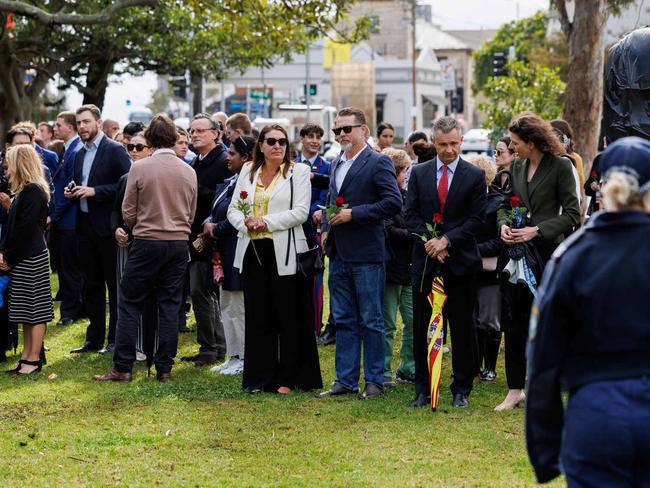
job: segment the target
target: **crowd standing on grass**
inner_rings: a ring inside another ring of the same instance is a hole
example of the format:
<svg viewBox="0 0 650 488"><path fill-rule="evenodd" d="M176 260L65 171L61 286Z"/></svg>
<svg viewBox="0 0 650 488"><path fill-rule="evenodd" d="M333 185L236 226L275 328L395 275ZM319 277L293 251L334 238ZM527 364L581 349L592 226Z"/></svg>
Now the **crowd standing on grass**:
<svg viewBox="0 0 650 488"><path fill-rule="evenodd" d="M553 479L559 472L559 457L570 484L593 483L639 485L648 484L650 319L644 315L649 283L644 274L650 254L650 143L631 137L615 142L589 166L574 150L571 126L564 120L547 121L528 111L515 117L495 146L495 158L461 155L463 132L455 117L439 117L430 134L418 130L405 137L404 150L397 147L395 127L380 122L373 140L364 111L350 106L338 111L332 130L342 152L331 162L320 157L324 128L308 123L300 131L299 150L294 155L286 129L276 124L256 130L246 114L196 114L185 131L161 113L147 126L134 121L121 128L93 105L83 105L73 112L60 112L54 124L20 122L6 134L0 181L0 361L18 344L18 324L23 325L23 350L10 375L36 374L46 363L45 328L54 317L49 268L58 274L61 328L84 318L89 318L84 343L70 352L112 354L113 367L93 380L131 382L135 360L146 360L160 382L170 382L180 333L192 331L185 322L191 306L196 320L196 352L179 359L224 375L242 375L242 387L250 394L323 388L317 345L335 344L335 380L317 398L354 394L363 400L379 397L398 381L414 385L413 409L431 405L431 386L427 361L432 307L429 295L434 277L444 281L445 352L452 355L451 405L468 409L474 381L493 382L497 376L497 360L504 335L507 394L495 410L504 411L526 405L528 448L539 480ZM329 265L330 315L323 320L324 265ZM624 447L613 458L605 450L611 438L625 439ZM564 417L560 390L569 390L569 407ZM399 312L403 326L399 348L395 344ZM395 349L400 357L393 374Z"/></svg>

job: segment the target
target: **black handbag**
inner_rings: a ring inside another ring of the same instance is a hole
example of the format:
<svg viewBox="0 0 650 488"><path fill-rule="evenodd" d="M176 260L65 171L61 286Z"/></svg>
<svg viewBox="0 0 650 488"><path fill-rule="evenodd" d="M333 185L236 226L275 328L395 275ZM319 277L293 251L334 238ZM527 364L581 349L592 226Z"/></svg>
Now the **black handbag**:
<svg viewBox="0 0 650 488"><path fill-rule="evenodd" d="M294 227L288 230L289 236L285 261L285 265L288 265L291 249L291 243L293 239L293 245L296 256L296 274L297 274L305 278L311 278L318 272L324 269L324 264L318 246L315 246L302 253L297 253L295 234ZM290 195L290 209L293 209L293 174L290 178L291 197Z"/></svg>

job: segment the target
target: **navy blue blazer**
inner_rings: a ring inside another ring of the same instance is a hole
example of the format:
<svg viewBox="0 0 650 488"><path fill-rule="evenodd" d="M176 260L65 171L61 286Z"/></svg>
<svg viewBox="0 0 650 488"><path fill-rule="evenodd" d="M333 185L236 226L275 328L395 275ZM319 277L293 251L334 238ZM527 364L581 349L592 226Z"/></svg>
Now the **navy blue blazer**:
<svg viewBox="0 0 650 488"><path fill-rule="evenodd" d="M216 240L215 248L221 255L224 272L224 277L223 288L228 291L239 291L243 290L243 275L233 266L237 243L237 236L238 232L229 221L227 217L228 208L232 199L236 184L238 175L233 175L217 187L210 217L210 221L216 225L212 233Z"/></svg>
<svg viewBox="0 0 650 488"><path fill-rule="evenodd" d="M115 198L118 181L122 175L129 171L131 164L130 159L123 145L112 140L105 136L100 143L92 165L87 184L95 189L95 196L88 199L89 219L93 229L100 237L112 237L111 214ZM84 155L87 151L83 145L75 157L74 180L77 185L81 185ZM77 216L81 212L78 199L76 200Z"/></svg>
<svg viewBox="0 0 650 488"><path fill-rule="evenodd" d="M351 166L342 183L340 191L336 190L336 173L342 157L337 158L331 165L328 205L334 204L336 196L342 196L352 211L352 221L341 225L330 227L325 221L322 231L329 231L325 246L326 252L331 258L335 256L347 262L358 263L376 263L388 261L391 257L386 240L385 220L399 214L402 208L402 198L398 187L393 163L388 157L367 146L362 151Z"/></svg>
<svg viewBox="0 0 650 488"><path fill-rule="evenodd" d="M452 274L458 276L466 276L478 273L482 270L482 262L478 249L476 237L482 230L482 225L486 217L487 201L487 191L484 171L464 160L460 159L449 190L443 214L443 222L440 235L445 235L450 242L449 255L445 265ZM406 220L410 232L420 235L427 233L426 223L433 224L433 215L440 212L440 208L437 190L437 158L428 162L419 164L413 167L409 181L407 196ZM413 236L414 240L411 271L413 284L419 284L425 261L427 261L427 273L432 274L434 269L434 259L426 260L424 244L419 237Z"/></svg>
<svg viewBox="0 0 650 488"><path fill-rule="evenodd" d="M43 148L37 144L35 146L36 151L40 154L43 161L49 170L51 175L54 175L59 164L59 159L58 155L54 152Z"/></svg>
<svg viewBox="0 0 650 488"><path fill-rule="evenodd" d="M55 210L52 216L52 221L55 228L60 229L74 229L76 222L76 209L72 202L64 196L64 191L65 187L73 178L76 155L83 145L78 135L72 141L64 153L62 160L55 171L52 175L55 191L54 195L55 205Z"/></svg>

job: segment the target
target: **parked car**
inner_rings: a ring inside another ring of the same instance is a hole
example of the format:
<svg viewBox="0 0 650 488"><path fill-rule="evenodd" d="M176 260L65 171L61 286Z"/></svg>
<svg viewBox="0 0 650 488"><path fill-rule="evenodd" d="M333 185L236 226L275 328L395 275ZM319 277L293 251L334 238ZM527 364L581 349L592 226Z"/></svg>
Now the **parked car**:
<svg viewBox="0 0 650 488"><path fill-rule="evenodd" d="M489 139L490 131L486 129L482 129L471 129L465 133L461 149L461 153L476 152L487 152L489 147Z"/></svg>

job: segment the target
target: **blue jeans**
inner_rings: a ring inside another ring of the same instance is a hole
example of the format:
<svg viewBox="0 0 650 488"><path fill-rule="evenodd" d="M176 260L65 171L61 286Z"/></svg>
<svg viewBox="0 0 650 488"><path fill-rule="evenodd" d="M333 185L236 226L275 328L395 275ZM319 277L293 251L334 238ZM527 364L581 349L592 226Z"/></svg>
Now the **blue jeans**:
<svg viewBox="0 0 650 488"><path fill-rule="evenodd" d="M346 263L336 256L330 260L329 273L329 284L331 303L331 309L337 329L336 336L336 354L335 358L336 382L349 389L357 390L359 381L360 371L361 349L363 344L364 377L366 383L372 383L383 389L383 377L385 350L384 325L382 312L385 280L385 263L360 264L356 263Z"/></svg>

